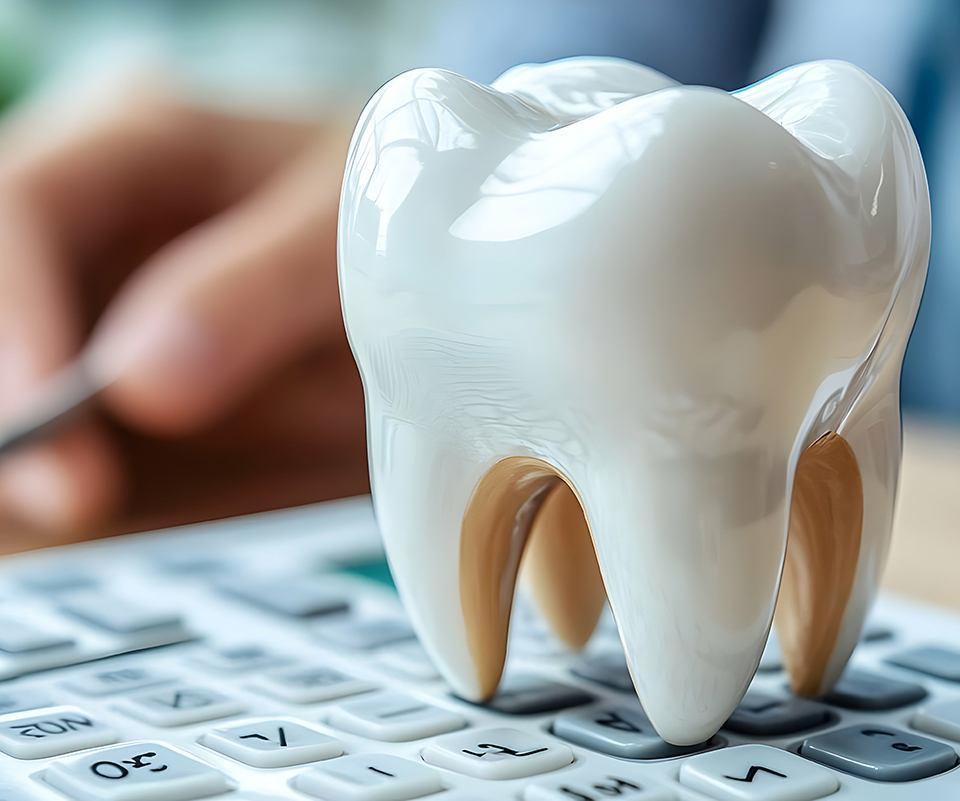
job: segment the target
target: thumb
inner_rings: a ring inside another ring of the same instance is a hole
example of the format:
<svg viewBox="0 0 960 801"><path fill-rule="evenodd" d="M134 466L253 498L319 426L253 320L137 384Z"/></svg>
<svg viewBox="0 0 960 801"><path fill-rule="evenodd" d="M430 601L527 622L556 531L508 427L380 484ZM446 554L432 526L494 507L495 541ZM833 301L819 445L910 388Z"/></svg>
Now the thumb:
<svg viewBox="0 0 960 801"><path fill-rule="evenodd" d="M324 146L304 155L253 196L172 242L141 269L109 309L92 340L88 356L90 369L109 385L103 396L114 411L133 425L162 434L189 431L215 419L277 369L313 345L343 340L336 270L336 212L343 161L341 155Z"/></svg>

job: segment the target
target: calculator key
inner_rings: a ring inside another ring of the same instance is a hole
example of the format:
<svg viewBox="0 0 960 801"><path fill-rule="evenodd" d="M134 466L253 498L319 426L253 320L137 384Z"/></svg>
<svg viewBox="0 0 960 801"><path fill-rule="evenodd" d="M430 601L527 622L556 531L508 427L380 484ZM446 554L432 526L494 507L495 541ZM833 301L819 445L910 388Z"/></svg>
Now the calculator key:
<svg viewBox="0 0 960 801"><path fill-rule="evenodd" d="M814 801L835 792L839 787L838 779L829 771L783 750L763 745L744 745L719 750L692 757L681 764L679 778L681 784L719 801Z"/></svg>
<svg viewBox="0 0 960 801"><path fill-rule="evenodd" d="M57 707L5 716L0 721L0 752L19 759L34 759L60 755L75 751L109 744L117 741L118 737L113 730L90 715L74 707Z"/></svg>
<svg viewBox="0 0 960 801"><path fill-rule="evenodd" d="M572 763L574 758L571 749L565 745L550 740L537 733L525 732L508 728L491 728L479 730L474 729L440 738L427 745L422 752L423 760L430 764L476 778L494 780L517 779L555 770Z"/></svg>
<svg viewBox="0 0 960 801"><path fill-rule="evenodd" d="M634 686L622 651L606 651L598 653L587 655L571 668L571 673L575 676L618 691L630 693L634 692Z"/></svg>
<svg viewBox="0 0 960 801"><path fill-rule="evenodd" d="M877 711L896 709L919 701L927 696L927 691L919 685L860 670L853 669L845 672L832 690L822 699L831 704L850 709Z"/></svg>
<svg viewBox="0 0 960 801"><path fill-rule="evenodd" d="M804 756L833 768L876 781L899 782L926 778L953 768L958 762L956 752L945 744L878 723L846 727L807 739L801 744L800 753Z"/></svg>
<svg viewBox="0 0 960 801"><path fill-rule="evenodd" d="M173 553L159 555L155 561L155 565L160 571L174 575L187 576L209 576L221 573L229 568L230 563L214 555L189 552L175 552Z"/></svg>
<svg viewBox="0 0 960 801"><path fill-rule="evenodd" d="M298 775L293 781L293 787L306 794L329 801L407 801L438 793L444 789L437 773L421 764L395 756L382 754L356 754L335 759L329 764L316 767Z"/></svg>
<svg viewBox="0 0 960 801"><path fill-rule="evenodd" d="M55 705L55 700L46 690L32 687L21 687L0 692L0 715L5 715L17 712L38 709Z"/></svg>
<svg viewBox="0 0 960 801"><path fill-rule="evenodd" d="M357 650L371 650L409 640L414 640L416 635L407 622L391 618L378 618L362 619L346 617L325 622L317 626L316 631L319 637L333 646Z"/></svg>
<svg viewBox="0 0 960 801"><path fill-rule="evenodd" d="M54 763L44 772L43 777L47 783L77 801L189 801L223 793L231 788L231 784L220 771L168 746L154 742L138 742L112 747Z"/></svg>
<svg viewBox="0 0 960 801"><path fill-rule="evenodd" d="M182 622L180 615L175 613L146 607L128 599L97 592L83 592L70 595L60 601L60 609L63 613L87 623L118 635L133 635L147 632L151 630L178 627Z"/></svg>
<svg viewBox="0 0 960 801"><path fill-rule="evenodd" d="M286 767L324 760L339 756L343 753L343 748L337 740L305 724L284 719L267 719L215 730L202 736L200 742L207 747L243 763L258 768L273 768Z"/></svg>
<svg viewBox="0 0 960 801"><path fill-rule="evenodd" d="M331 725L346 731L373 739L392 742L404 742L454 731L466 727L466 720L455 713L401 693L382 693L341 704L333 709L328 720Z"/></svg>
<svg viewBox="0 0 960 801"><path fill-rule="evenodd" d="M408 642L386 649L379 654L378 663L392 674L407 679L417 681L431 681L439 679L440 675L432 661L419 643L415 642Z"/></svg>
<svg viewBox="0 0 960 801"><path fill-rule="evenodd" d="M553 724L553 732L556 736L580 746L616 757L630 759L660 759L678 756L702 750L706 744L687 746L670 745L660 738L639 704L606 706L586 711L567 712L559 716Z"/></svg>
<svg viewBox="0 0 960 801"><path fill-rule="evenodd" d="M581 769L570 773L566 772L558 776L539 780L527 786L523 796L524 801L602 801L609 798L625 799L625 801L676 801L676 796L669 790L650 785L645 778L641 781L631 770L629 777L615 767L611 767Z"/></svg>
<svg viewBox="0 0 960 801"><path fill-rule="evenodd" d="M223 593L273 613L295 618L317 617L348 611L349 604L342 594L331 588L329 582L320 577L308 576L287 576L267 579L240 575L226 577L217 583L217 588Z"/></svg>
<svg viewBox="0 0 960 801"><path fill-rule="evenodd" d="M47 631L42 628L7 617L0 618L0 652L15 655L28 654L55 649L72 647L75 643L73 638Z"/></svg>
<svg viewBox="0 0 960 801"><path fill-rule="evenodd" d="M882 623L868 623L864 629L861 638L861 642L866 643L875 643L889 640L894 637L894 632L892 628Z"/></svg>
<svg viewBox="0 0 960 801"><path fill-rule="evenodd" d="M752 690L747 693L723 727L729 730L741 734L758 737L777 737L809 730L826 724L832 721L834 717L826 707L818 703L800 698L783 698L758 691Z"/></svg>
<svg viewBox="0 0 960 801"><path fill-rule="evenodd" d="M169 727L186 725L230 716L241 713L245 707L239 701L209 688L193 685L177 685L171 688L156 690L128 698L121 702L118 708L127 714L149 724L161 727Z"/></svg>
<svg viewBox="0 0 960 801"><path fill-rule="evenodd" d="M954 682L960 682L960 651L934 646L912 648L887 658L887 662L893 665L929 675L941 679Z"/></svg>
<svg viewBox="0 0 960 801"><path fill-rule="evenodd" d="M254 690L269 697L292 704L302 704L321 703L376 690L375 684L345 674L335 669L323 666L305 668L301 667L287 669L271 672L256 679L251 685Z"/></svg>
<svg viewBox="0 0 960 801"><path fill-rule="evenodd" d="M39 594L49 595L84 589L90 589L97 586L97 582L89 573L69 568L48 568L43 570L20 575L17 582L26 589Z"/></svg>
<svg viewBox="0 0 960 801"><path fill-rule="evenodd" d="M594 696L575 687L530 675L520 674L506 678L493 698L480 705L493 711L509 715L528 715L552 712L585 704L593 700Z"/></svg>
<svg viewBox="0 0 960 801"><path fill-rule="evenodd" d="M927 733L953 740L960 741L960 700L952 700L931 705L920 709L913 718L912 725L916 728Z"/></svg>
<svg viewBox="0 0 960 801"><path fill-rule="evenodd" d="M293 659L285 655L277 653L257 644L239 644L208 650L193 660L206 668L224 673L239 673L259 671L291 664Z"/></svg>
<svg viewBox="0 0 960 801"><path fill-rule="evenodd" d="M80 694L92 697L102 697L159 685L176 681L176 675L148 668L131 666L99 670L79 675L64 683L65 687Z"/></svg>

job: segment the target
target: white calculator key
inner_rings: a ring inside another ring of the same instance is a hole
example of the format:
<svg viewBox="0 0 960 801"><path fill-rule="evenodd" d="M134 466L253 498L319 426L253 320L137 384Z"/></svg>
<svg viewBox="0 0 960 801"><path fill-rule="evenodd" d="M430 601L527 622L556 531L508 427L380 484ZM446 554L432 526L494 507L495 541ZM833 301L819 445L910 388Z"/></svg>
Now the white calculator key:
<svg viewBox="0 0 960 801"><path fill-rule="evenodd" d="M34 759L60 755L116 742L119 738L113 730L90 715L75 707L64 706L8 715L0 719L0 752L21 759Z"/></svg>
<svg viewBox="0 0 960 801"><path fill-rule="evenodd" d="M58 648L68 648L74 645L74 640L69 637L54 633L22 622L11 617L2 617L0 621L0 651L9 654L22 654Z"/></svg>
<svg viewBox="0 0 960 801"><path fill-rule="evenodd" d="M418 763L391 755L373 754L356 754L333 760L330 764L313 768L297 776L293 781L293 786L299 791L327 801L407 801L441 792L444 788L437 773Z"/></svg>
<svg viewBox="0 0 960 801"><path fill-rule="evenodd" d="M574 758L571 749L565 745L551 741L540 735L507 728L493 728L469 731L444 737L428 745L422 752L423 759L430 764L481 779L515 779L548 772L572 763Z"/></svg>
<svg viewBox="0 0 960 801"><path fill-rule="evenodd" d="M0 715L5 715L17 712L39 709L56 705L55 701L50 693L45 689L34 687L14 687L0 693Z"/></svg>
<svg viewBox="0 0 960 801"><path fill-rule="evenodd" d="M78 675L64 683L64 687L80 694L93 697L100 697L175 682L177 677L172 674L136 666L104 669Z"/></svg>
<svg viewBox="0 0 960 801"><path fill-rule="evenodd" d="M421 645L416 642L412 642L399 645L385 650L380 653L378 661L380 665L392 674L405 679L421 681L432 681L440 678L440 674Z"/></svg>
<svg viewBox="0 0 960 801"><path fill-rule="evenodd" d="M324 702L371 691L376 688L372 683L352 677L332 668L324 666L316 667L300 667L274 671L256 679L250 685L255 691L273 698L292 704L307 704Z"/></svg>
<svg viewBox="0 0 960 801"><path fill-rule="evenodd" d="M628 801L676 801L676 795L667 789L650 785L646 779L638 778L633 770L623 771L615 765L605 767L591 767L570 772L564 771L561 775L537 781L526 786L523 797L524 801L597 801L608 798L624 799Z"/></svg>
<svg viewBox="0 0 960 801"><path fill-rule="evenodd" d="M236 760L257 768L274 768L305 764L340 756L344 750L338 741L307 725L286 719L265 719L215 730L201 737L200 742L207 747Z"/></svg>
<svg viewBox="0 0 960 801"><path fill-rule="evenodd" d="M924 732L956 741L960 741L960 700L953 700L930 705L919 710L915 715L912 722L913 727Z"/></svg>
<svg viewBox="0 0 960 801"><path fill-rule="evenodd" d="M681 784L720 801L812 801L833 793L840 787L837 778L827 769L780 749L762 745L743 745L702 754L686 760L680 767L679 777Z"/></svg>
<svg viewBox="0 0 960 801"><path fill-rule="evenodd" d="M382 693L341 704L333 709L327 721L332 725L349 732L373 739L392 742L403 742L458 730L466 726L466 720L458 714L401 693Z"/></svg>
<svg viewBox="0 0 960 801"><path fill-rule="evenodd" d="M76 801L190 801L226 792L232 785L221 772L168 746L153 742L137 742L113 747L54 763L42 774L46 782Z"/></svg>
<svg viewBox="0 0 960 801"><path fill-rule="evenodd" d="M124 700L118 705L118 709L129 715L152 725L163 727L186 725L230 716L238 714L244 710L243 704L237 700L209 688L193 685L176 685L169 688L152 690Z"/></svg>

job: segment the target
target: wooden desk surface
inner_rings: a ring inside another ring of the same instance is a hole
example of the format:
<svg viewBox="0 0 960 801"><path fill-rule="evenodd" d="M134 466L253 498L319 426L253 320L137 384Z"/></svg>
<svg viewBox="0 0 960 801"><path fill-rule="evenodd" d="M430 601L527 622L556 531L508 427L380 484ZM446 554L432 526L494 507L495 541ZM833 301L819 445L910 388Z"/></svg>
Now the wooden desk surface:
<svg viewBox="0 0 960 801"><path fill-rule="evenodd" d="M910 597L960 609L960 429L950 429L915 420L904 419L904 450L899 499L892 546L884 581L885 587Z"/></svg>

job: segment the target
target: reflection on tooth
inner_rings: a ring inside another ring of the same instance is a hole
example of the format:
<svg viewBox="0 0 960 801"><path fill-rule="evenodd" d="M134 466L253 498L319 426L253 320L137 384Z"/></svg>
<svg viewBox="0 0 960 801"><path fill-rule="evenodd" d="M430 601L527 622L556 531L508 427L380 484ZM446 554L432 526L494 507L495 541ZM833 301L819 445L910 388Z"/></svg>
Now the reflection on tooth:
<svg viewBox="0 0 960 801"><path fill-rule="evenodd" d="M736 93L677 85L647 69L612 59L575 59L514 69L489 88L441 70L414 70L386 84L366 108L351 145L341 203L339 254L344 318L365 386L374 502L397 585L424 645L456 692L475 701L492 695L503 671L511 606L523 552L532 593L555 632L576 647L590 634L606 591L638 696L659 735L679 746L708 740L735 707L756 670L784 576L777 621L792 683L798 692L820 694L838 677L858 637L887 553L900 460L898 374L922 290L929 246L929 204L920 153L903 113L885 90L860 70L836 61L792 67Z"/></svg>
<svg viewBox="0 0 960 801"><path fill-rule="evenodd" d="M579 502L572 490L564 483L560 483L550 492L533 522L527 547L524 554L523 577L529 585L535 602L556 636L569 647L578 650L586 645L601 615L606 597L589 530Z"/></svg>

